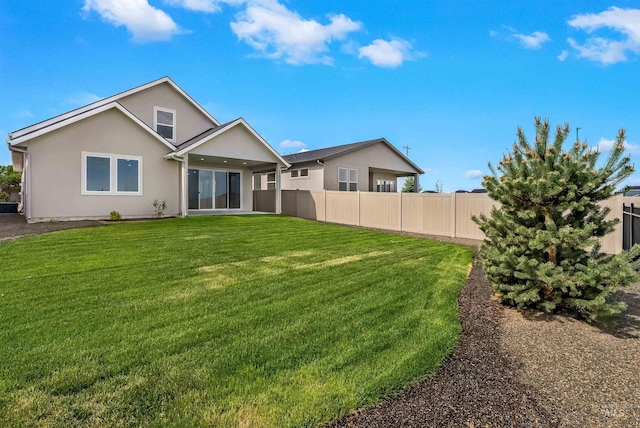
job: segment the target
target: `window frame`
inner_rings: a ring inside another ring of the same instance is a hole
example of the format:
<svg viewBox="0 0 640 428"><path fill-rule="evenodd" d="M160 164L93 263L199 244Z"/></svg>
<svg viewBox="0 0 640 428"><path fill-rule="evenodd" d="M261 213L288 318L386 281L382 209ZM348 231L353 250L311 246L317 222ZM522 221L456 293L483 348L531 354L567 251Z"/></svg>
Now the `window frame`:
<svg viewBox="0 0 640 428"><path fill-rule="evenodd" d="M274 172L270 172L266 174L266 190L275 190L276 188L276 173ZM272 173L273 175L273 180L269 180L269 177ZM273 186L271 189L270 185L274 185Z"/></svg>
<svg viewBox="0 0 640 428"><path fill-rule="evenodd" d="M157 133L163 138L171 143L175 143L177 138L177 114L176 110L166 108L157 106L154 106L153 111L153 130ZM169 125L161 123L158 123L158 112L172 113L173 117L173 125ZM167 126L171 126L173 131L173 138L170 139L162 136L158 130L158 125Z"/></svg>
<svg viewBox="0 0 640 428"><path fill-rule="evenodd" d="M359 173L357 168L338 167L338 191L349 191L354 192L358 191L358 177ZM341 170L346 170L346 176L347 180L345 181L340 179ZM346 183L346 190L340 190L340 183ZM355 181L351 179L351 173L355 171ZM355 190L351 190L351 185L355 183Z"/></svg>
<svg viewBox="0 0 640 428"><path fill-rule="evenodd" d="M139 156L101 153L81 151L81 195L96 196L143 196L143 158ZM87 167L87 157L105 158L109 158L109 175L110 191L104 191L87 190L87 178L88 174ZM134 160L138 162L138 191L118 191L118 160L125 160L130 161Z"/></svg>

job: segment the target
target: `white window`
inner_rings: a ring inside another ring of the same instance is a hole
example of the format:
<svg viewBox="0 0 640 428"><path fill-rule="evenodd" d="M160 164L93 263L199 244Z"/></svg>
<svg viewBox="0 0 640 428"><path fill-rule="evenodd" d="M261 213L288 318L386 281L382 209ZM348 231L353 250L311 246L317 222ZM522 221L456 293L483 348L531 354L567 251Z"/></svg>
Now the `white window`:
<svg viewBox="0 0 640 428"><path fill-rule="evenodd" d="M166 139L171 142L176 142L176 111L174 110L158 107L154 107L154 128L160 135Z"/></svg>
<svg viewBox="0 0 640 428"><path fill-rule="evenodd" d="M358 169L343 168L339 168L339 175L338 179L339 185L339 191L358 191Z"/></svg>
<svg viewBox="0 0 640 428"><path fill-rule="evenodd" d="M82 152L82 182L81 194L86 195L142 195L142 157L122 155Z"/></svg>
<svg viewBox="0 0 640 428"><path fill-rule="evenodd" d="M267 173L267 190L277 189L276 188L276 176L275 172L271 173Z"/></svg>
<svg viewBox="0 0 640 428"><path fill-rule="evenodd" d="M254 174L253 178L254 184L254 189L252 190L261 190L261 186L262 176L261 174Z"/></svg>
<svg viewBox="0 0 640 428"><path fill-rule="evenodd" d="M308 168L304 168L306 169L291 170L291 178L302 178L307 177L309 176L309 172Z"/></svg>
<svg viewBox="0 0 640 428"><path fill-rule="evenodd" d="M395 192L395 183L394 181L386 180L377 180L377 192Z"/></svg>

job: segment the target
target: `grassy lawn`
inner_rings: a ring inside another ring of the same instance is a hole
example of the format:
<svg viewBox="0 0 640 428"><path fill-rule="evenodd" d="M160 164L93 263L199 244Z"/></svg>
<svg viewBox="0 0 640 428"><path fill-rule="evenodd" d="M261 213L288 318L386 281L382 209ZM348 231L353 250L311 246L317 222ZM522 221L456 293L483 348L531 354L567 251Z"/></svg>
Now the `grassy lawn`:
<svg viewBox="0 0 640 428"><path fill-rule="evenodd" d="M466 278L472 255L470 250L453 245L278 216L214 216L119 224L46 234L0 244L0 426L318 426L353 410L373 403L432 372L453 347L461 331L455 299Z"/></svg>

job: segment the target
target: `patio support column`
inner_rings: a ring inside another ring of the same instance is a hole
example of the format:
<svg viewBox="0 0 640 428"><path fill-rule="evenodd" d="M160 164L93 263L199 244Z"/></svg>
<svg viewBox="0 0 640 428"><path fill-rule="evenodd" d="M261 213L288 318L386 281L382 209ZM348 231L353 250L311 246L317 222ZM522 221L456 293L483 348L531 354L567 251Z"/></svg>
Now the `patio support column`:
<svg viewBox="0 0 640 428"><path fill-rule="evenodd" d="M182 175L181 204L181 216L185 218L188 214L188 154L185 154L184 159L182 162Z"/></svg>
<svg viewBox="0 0 640 428"><path fill-rule="evenodd" d="M419 178L420 174L416 173L415 175L414 173L414 191L415 193L419 193L419 186L420 188L419 182Z"/></svg>
<svg viewBox="0 0 640 428"><path fill-rule="evenodd" d="M279 164L276 164L275 180L276 184L275 200L275 214L282 214L282 209L281 186L281 168Z"/></svg>

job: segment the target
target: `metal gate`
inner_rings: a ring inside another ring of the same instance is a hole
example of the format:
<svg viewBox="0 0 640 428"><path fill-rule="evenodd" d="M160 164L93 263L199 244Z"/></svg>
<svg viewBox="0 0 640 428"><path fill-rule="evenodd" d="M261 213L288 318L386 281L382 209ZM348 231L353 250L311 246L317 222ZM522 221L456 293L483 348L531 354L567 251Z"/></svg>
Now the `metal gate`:
<svg viewBox="0 0 640 428"><path fill-rule="evenodd" d="M628 250L633 246L640 243L640 208L634 207L634 204L627 205L623 203L623 249Z"/></svg>

